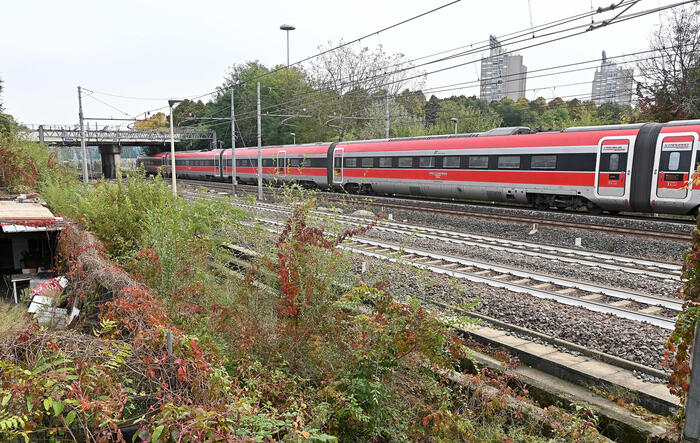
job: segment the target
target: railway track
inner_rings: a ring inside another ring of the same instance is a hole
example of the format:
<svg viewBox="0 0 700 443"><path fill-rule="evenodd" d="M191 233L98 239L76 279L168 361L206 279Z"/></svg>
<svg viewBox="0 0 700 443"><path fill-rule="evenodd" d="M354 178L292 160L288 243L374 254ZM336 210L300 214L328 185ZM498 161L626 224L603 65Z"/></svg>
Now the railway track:
<svg viewBox="0 0 700 443"><path fill-rule="evenodd" d="M667 329L673 329L675 325L675 314L682 309L682 304L676 300L639 294L555 277L516 269L413 248L403 248L401 245L356 237L338 246L349 251L371 257L409 265L473 282L556 301L563 304L581 307L592 311L611 314L623 318L647 323ZM284 224L279 221L257 217L256 220L272 231L278 232Z"/></svg>
<svg viewBox="0 0 700 443"><path fill-rule="evenodd" d="M442 242L519 254L578 265L594 267L669 280L679 280L682 270L681 266L674 264L638 258L549 245L460 232L382 220L375 226L374 230L433 240ZM287 216L289 211L277 205L259 202L254 205L236 203L237 206L250 210L261 210ZM369 224L373 220L365 218L349 216L340 214L333 214L334 221L356 227ZM315 211L315 216L323 216L323 212Z"/></svg>
<svg viewBox="0 0 700 443"><path fill-rule="evenodd" d="M688 221L664 219L666 223L679 223L688 226L688 233L664 231L629 227L617 225L595 223L576 220L574 221L560 220L544 216L538 217L518 215L498 214L479 211L471 211L466 207L454 208L452 203L423 201L424 205L416 204L401 198L401 203L396 203L396 198L348 194L330 193L323 193L324 200L336 203L348 204L355 200L366 206L378 207L381 211L393 210L416 211L463 217L472 217L493 220L570 229L578 229L620 235L631 235L656 239L688 242L694 223ZM231 192L231 185L226 183L184 179L180 181L196 186L203 186L229 193ZM244 185L239 184L238 189L244 192L251 192L257 188L251 185ZM268 195L272 192L265 188L264 192ZM601 220L612 220L612 217L605 217ZM643 220L636 216L633 220ZM660 222L650 217L650 221Z"/></svg>

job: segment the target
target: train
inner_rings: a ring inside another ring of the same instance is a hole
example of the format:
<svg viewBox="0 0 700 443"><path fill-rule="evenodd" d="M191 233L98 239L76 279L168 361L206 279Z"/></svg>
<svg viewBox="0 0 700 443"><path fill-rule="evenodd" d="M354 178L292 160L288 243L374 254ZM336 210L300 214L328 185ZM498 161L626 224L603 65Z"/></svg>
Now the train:
<svg viewBox="0 0 700 443"><path fill-rule="evenodd" d="M560 131L537 132L525 127L497 128L481 133L273 146L262 147L262 177L265 182L294 183L316 188L343 190L350 193L381 194L527 204L539 209L585 209L592 213L634 212L697 215L700 204L700 193L689 183L700 162L699 149L700 120L568 128ZM182 151L175 154L176 177L231 181L232 173L231 148L200 151ZM258 148L236 148L236 179L241 183L258 183ZM171 174L171 153L138 157L137 162L148 174Z"/></svg>

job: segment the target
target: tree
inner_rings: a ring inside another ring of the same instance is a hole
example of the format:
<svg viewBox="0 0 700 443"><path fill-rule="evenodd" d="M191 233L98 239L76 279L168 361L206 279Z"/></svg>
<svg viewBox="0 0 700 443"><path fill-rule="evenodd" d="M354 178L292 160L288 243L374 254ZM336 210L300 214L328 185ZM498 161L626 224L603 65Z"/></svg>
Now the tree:
<svg viewBox="0 0 700 443"><path fill-rule="evenodd" d="M537 97L537 98L529 103L530 105L531 110L535 111L536 112L540 115L546 110L547 110L547 104L546 100L542 97Z"/></svg>
<svg viewBox="0 0 700 443"><path fill-rule="evenodd" d="M422 91L412 91L408 89L404 89L395 99L397 103L401 105L408 114L420 120L425 119L425 112L426 98Z"/></svg>
<svg viewBox="0 0 700 443"><path fill-rule="evenodd" d="M650 39L650 48L654 50L653 57L647 55L636 63L643 79L638 83L637 89L642 117L661 122L677 119L700 118L700 23L697 15L691 7L685 9L675 9L666 17L666 21Z"/></svg>
<svg viewBox="0 0 700 443"><path fill-rule="evenodd" d="M149 130L169 128L169 120L163 112L159 112L154 114L143 120L138 121L134 123L134 129L139 130Z"/></svg>
<svg viewBox="0 0 700 443"><path fill-rule="evenodd" d="M294 67L287 69L284 65L270 69L257 61L234 65L215 95L213 101L207 104L206 116L217 118L229 117L231 113L230 104L231 99L230 92L233 86L234 93L237 134L237 146L257 146L257 82L261 83L262 145L281 144L291 144L293 140L291 132L297 133L296 142L321 141L329 138L328 130L318 123L313 114L315 93L304 71ZM220 121L213 121L209 126L217 132L217 138L223 141L226 147L231 147L231 138L230 125Z"/></svg>
<svg viewBox="0 0 700 443"><path fill-rule="evenodd" d="M530 104L526 101L518 100L518 102L514 102L511 98L506 97L499 101L490 103L494 109L502 119L502 125L507 127L520 126L531 126L535 124L538 116L531 108Z"/></svg>
<svg viewBox="0 0 700 443"><path fill-rule="evenodd" d="M206 117L207 107L201 100L196 101L188 100L186 99L174 108L173 113L173 117L174 125L179 126L195 126L202 121L199 119Z"/></svg>
<svg viewBox="0 0 700 443"><path fill-rule="evenodd" d="M386 55L381 45L371 52L366 46L355 52L351 44L330 50L333 45L330 41L326 47L318 47L322 54L311 61L308 70L309 77L318 93L318 111L329 117L323 124L333 128L337 139L342 141L345 134L358 126L358 120L352 118L364 113L378 95L396 96L401 91L407 89L418 89L423 83L422 78L416 78L411 64L405 61L403 54Z"/></svg>
<svg viewBox="0 0 700 443"><path fill-rule="evenodd" d="M426 125L433 125L436 123L440 106L440 100L434 95L432 95L429 100L425 103L424 108L424 113L425 117Z"/></svg>

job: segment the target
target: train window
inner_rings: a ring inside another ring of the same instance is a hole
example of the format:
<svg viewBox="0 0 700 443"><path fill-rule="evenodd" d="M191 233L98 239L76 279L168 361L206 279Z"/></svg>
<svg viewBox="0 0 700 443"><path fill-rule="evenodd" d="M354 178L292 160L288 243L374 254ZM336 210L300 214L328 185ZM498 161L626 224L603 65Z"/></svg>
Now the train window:
<svg viewBox="0 0 700 443"><path fill-rule="evenodd" d="M294 168L298 168L300 165L300 159L296 158L289 159L288 166Z"/></svg>
<svg viewBox="0 0 700 443"><path fill-rule="evenodd" d="M460 166L460 157L458 156L447 156L443 158L443 168L459 168Z"/></svg>
<svg viewBox="0 0 700 443"><path fill-rule="evenodd" d="M265 167L272 167L273 165L273 159L269 158L267 158L262 160L262 165Z"/></svg>
<svg viewBox="0 0 700 443"><path fill-rule="evenodd" d="M433 157L419 157L419 167L422 168L434 168L435 166L435 158Z"/></svg>
<svg viewBox="0 0 700 443"><path fill-rule="evenodd" d="M556 169L556 155L533 155L531 158L531 169Z"/></svg>
<svg viewBox="0 0 700 443"><path fill-rule="evenodd" d="M676 171L679 169L680 159L680 155L681 153L677 151L670 153L669 160L668 170L671 171Z"/></svg>
<svg viewBox="0 0 700 443"><path fill-rule="evenodd" d="M380 157L379 160L379 167L384 168L391 168L392 166L392 158L390 157Z"/></svg>
<svg viewBox="0 0 700 443"><path fill-rule="evenodd" d="M412 157L400 157L398 160L398 167L403 168L411 168L413 165L413 161Z"/></svg>
<svg viewBox="0 0 700 443"><path fill-rule="evenodd" d="M469 162L468 164L469 168L488 168L488 156L470 156L469 158Z"/></svg>
<svg viewBox="0 0 700 443"><path fill-rule="evenodd" d="M619 166L619 154L612 154L610 155L609 164L609 170L612 171L617 171Z"/></svg>
<svg viewBox="0 0 700 443"><path fill-rule="evenodd" d="M370 158L363 158L361 159L361 163L362 167L366 168L370 168L374 166L374 158L368 157Z"/></svg>
<svg viewBox="0 0 700 443"><path fill-rule="evenodd" d="M516 169L520 168L520 156L498 156L498 169Z"/></svg>
<svg viewBox="0 0 700 443"><path fill-rule="evenodd" d="M345 167L351 168L355 168L357 165L357 159L355 158L346 158L345 161Z"/></svg>

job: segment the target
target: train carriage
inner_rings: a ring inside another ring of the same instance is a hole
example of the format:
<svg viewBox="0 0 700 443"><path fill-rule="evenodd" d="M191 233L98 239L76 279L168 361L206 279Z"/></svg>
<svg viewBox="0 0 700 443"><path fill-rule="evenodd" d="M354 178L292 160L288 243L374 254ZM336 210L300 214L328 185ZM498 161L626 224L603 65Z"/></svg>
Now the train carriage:
<svg viewBox="0 0 700 443"><path fill-rule="evenodd" d="M523 127L494 129L485 133L267 147L262 149L262 169L264 182L294 182L322 188L342 188L349 192L395 194L531 204L539 208L587 208L594 213L603 210L672 213L682 214L696 212L700 203L700 193L685 185L700 162L699 149L700 120L678 122L568 128L562 131L537 133ZM177 174L184 177L231 179L231 149L176 153ZM257 149L236 149L237 178L242 182L257 183ZM170 153L138 159L148 172L160 167L167 174L170 168Z"/></svg>
<svg viewBox="0 0 700 443"><path fill-rule="evenodd" d="M309 186L324 188L328 187L327 174L327 160L330 143L267 147L262 149L262 165L263 181L268 182L295 182ZM257 182L257 149L236 149L236 174L241 182L253 183ZM225 167L222 175L228 179L231 175L231 151L227 150L224 155Z"/></svg>

